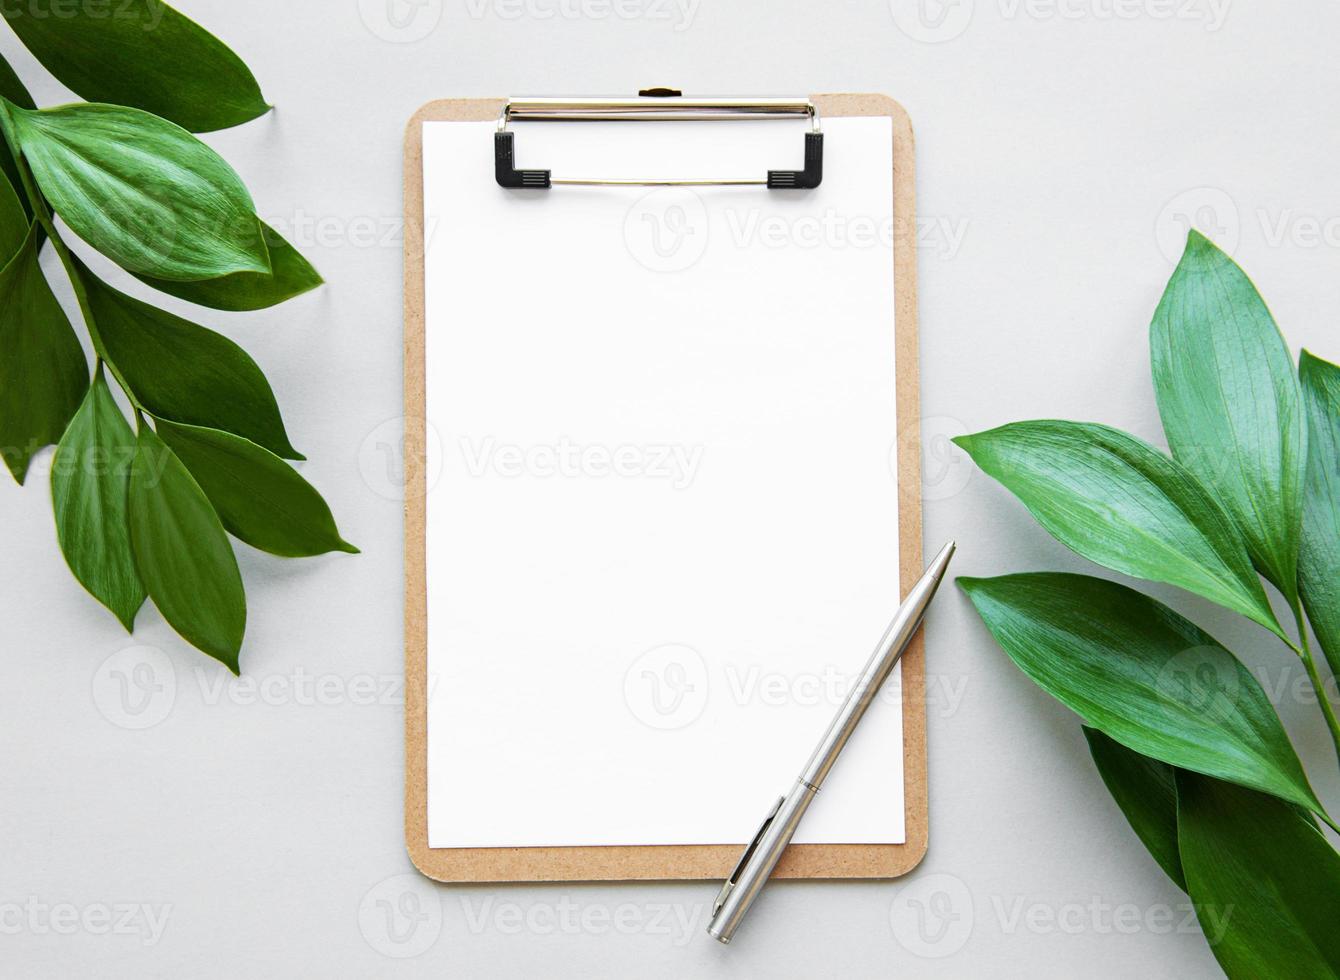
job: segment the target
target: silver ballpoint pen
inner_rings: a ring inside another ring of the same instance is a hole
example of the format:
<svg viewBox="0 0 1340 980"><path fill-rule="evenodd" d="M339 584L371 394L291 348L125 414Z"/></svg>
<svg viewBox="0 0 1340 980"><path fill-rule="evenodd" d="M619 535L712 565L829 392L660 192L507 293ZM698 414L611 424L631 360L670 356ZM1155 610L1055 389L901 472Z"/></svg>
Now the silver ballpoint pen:
<svg viewBox="0 0 1340 980"><path fill-rule="evenodd" d="M716 897L707 932L721 943L729 943L793 837L800 822L851 735L919 627L956 548L952 540L934 558L919 581L913 587L880 640L858 680L788 795L777 800Z"/></svg>

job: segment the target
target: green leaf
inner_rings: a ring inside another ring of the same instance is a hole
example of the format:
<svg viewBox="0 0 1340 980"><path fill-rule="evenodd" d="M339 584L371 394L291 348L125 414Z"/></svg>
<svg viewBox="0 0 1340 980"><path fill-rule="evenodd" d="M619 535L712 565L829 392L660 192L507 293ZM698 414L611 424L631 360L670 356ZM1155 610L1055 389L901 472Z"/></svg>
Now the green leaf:
<svg viewBox="0 0 1340 980"><path fill-rule="evenodd" d="M29 109L35 108L35 104L30 94L6 59L0 56L0 96L19 107ZM7 140L0 139L0 166L12 189L22 187L22 180L12 151ZM25 227L33 218L32 210L26 199L20 199L21 206L26 216ZM13 254L11 249L5 256Z"/></svg>
<svg viewBox="0 0 1340 980"><path fill-rule="evenodd" d="M1088 576L1056 573L1029 573L989 579L957 579L1001 647L1035 683L1082 717L1087 724L1134 751L1171 765L1211 775L1279 796L1326 816L1274 711L1255 677L1213 638L1167 607L1125 586Z"/></svg>
<svg viewBox="0 0 1340 980"><path fill-rule="evenodd" d="M1083 730L1093 759L1105 784L1136 834L1160 866L1181 889L1187 889L1177 847L1177 802L1173 767L1130 750L1095 729L1085 726Z"/></svg>
<svg viewBox="0 0 1340 980"><path fill-rule="evenodd" d="M251 311L271 307L320 286L324 280L308 260L270 226L261 224L273 269L271 273L240 272L214 279L176 282L139 275L140 280L161 291L198 305L226 311Z"/></svg>
<svg viewBox="0 0 1340 980"><path fill-rule="evenodd" d="M31 224L31 218L13 184L6 178L0 176L0 266L8 262L19 250L28 236Z"/></svg>
<svg viewBox="0 0 1340 980"><path fill-rule="evenodd" d="M57 442L82 401L89 379L88 365L82 348L42 272L38 260L40 236L34 224L16 255L0 271L0 453L17 482L23 484L32 456L43 447Z"/></svg>
<svg viewBox="0 0 1340 980"><path fill-rule="evenodd" d="M277 555L292 557L312 556L333 551L357 553L358 549L342 540L330 510L318 492L289 465L269 451L244 438L214 429L182 425L159 419L158 432L199 483L230 533L256 548Z"/></svg>
<svg viewBox="0 0 1340 980"><path fill-rule="evenodd" d="M1237 264L1197 231L1191 231L1184 254L1158 306L1150 329L1154 385L1163 426L1174 455L1218 497L1243 535L1257 568L1293 603L1297 594L1297 566L1306 447L1306 433L1297 379L1286 343L1254 285Z"/></svg>
<svg viewBox="0 0 1340 980"><path fill-rule="evenodd" d="M1177 773L1179 846L1190 894L1213 952L1230 980L1256 980L1273 977L1301 980L1333 980L1340 972L1340 858L1304 814L1275 798L1191 773Z"/></svg>
<svg viewBox="0 0 1340 980"><path fill-rule="evenodd" d="M1333 672L1340 677L1340 367L1302 351L1299 370L1309 423L1308 465L1299 566L1299 586L1304 607Z"/></svg>
<svg viewBox="0 0 1340 980"><path fill-rule="evenodd" d="M954 439L982 469L1014 493L1048 532L1085 558L1125 574L1179 586L1244 615L1289 641L1273 612L1241 538L1234 525L1188 470L1137 438L1103 425L1046 420L1017 423L974 435Z"/></svg>
<svg viewBox="0 0 1340 980"><path fill-rule="evenodd" d="M285 458L303 458L290 444L272 389L260 369L244 350L226 337L113 289L81 265L79 275L86 288L101 341L109 358L144 407L154 415L181 423L220 429L238 434Z"/></svg>
<svg viewBox="0 0 1340 980"><path fill-rule="evenodd" d="M43 194L75 233L128 271L168 280L201 280L242 272L270 273L270 262L250 194L236 173L217 153L179 126L137 109L101 104L82 104L35 112L7 106L8 119Z"/></svg>
<svg viewBox="0 0 1340 980"><path fill-rule="evenodd" d="M136 571L131 548L128 512L130 474L136 448L136 437L114 401L100 369L84 400L58 446L52 468L51 485L57 535L64 557L77 580L119 619L128 631L133 631L135 617L147 594Z"/></svg>
<svg viewBox="0 0 1340 980"><path fill-rule="evenodd" d="M240 648L245 628L246 612L245 595L236 559L221 523L205 494L178 458L150 428L141 425L129 488L130 533L136 566L149 595L168 623L188 642L238 673Z"/></svg>
<svg viewBox="0 0 1340 980"><path fill-rule="evenodd" d="M198 133L236 126L264 114L269 108L253 75L242 60L217 38L160 0L109 0L105 2L70 3L59 0L25 0L21 3L0 5L0 11L24 44L55 77L86 100L138 107Z"/></svg>

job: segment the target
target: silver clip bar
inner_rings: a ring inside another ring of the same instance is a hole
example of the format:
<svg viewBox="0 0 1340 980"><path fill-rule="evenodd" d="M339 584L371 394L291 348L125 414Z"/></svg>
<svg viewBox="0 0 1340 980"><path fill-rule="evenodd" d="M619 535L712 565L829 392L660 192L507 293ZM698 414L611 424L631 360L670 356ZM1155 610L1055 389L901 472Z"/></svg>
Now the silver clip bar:
<svg viewBox="0 0 1340 980"><path fill-rule="evenodd" d="M515 189L545 189L555 185L580 186L762 186L774 189L813 189L822 181L823 139L816 110L811 100L778 98L748 99L663 97L657 96L626 99L511 98L503 107L495 134L495 177L500 186ZM810 120L810 131L805 135L804 168L800 170L768 170L766 177L714 178L641 178L553 177L550 170L515 168L514 134L507 129L511 121L679 121L763 119L797 117Z"/></svg>

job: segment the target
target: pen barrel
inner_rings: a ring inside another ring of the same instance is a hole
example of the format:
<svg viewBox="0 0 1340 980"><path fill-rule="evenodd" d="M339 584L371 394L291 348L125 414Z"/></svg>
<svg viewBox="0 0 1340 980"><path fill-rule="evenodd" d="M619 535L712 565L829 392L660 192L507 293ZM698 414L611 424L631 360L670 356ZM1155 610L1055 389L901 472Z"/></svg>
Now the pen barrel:
<svg viewBox="0 0 1340 980"><path fill-rule="evenodd" d="M794 835L799 823L815 796L816 788L799 779L792 790L785 798L755 846L753 853L743 867L731 890L713 916L707 931L714 938L723 943L729 943L748 910L768 880Z"/></svg>
<svg viewBox="0 0 1340 980"><path fill-rule="evenodd" d="M940 579L923 577L914 587L881 638L855 684L801 774L800 780L818 790L861 720L919 628Z"/></svg>

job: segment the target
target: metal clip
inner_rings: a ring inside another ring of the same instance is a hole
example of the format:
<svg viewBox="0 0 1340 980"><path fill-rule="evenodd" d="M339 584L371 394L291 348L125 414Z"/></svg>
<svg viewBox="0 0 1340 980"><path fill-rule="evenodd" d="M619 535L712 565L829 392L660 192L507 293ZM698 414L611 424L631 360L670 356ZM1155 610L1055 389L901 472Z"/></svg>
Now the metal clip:
<svg viewBox="0 0 1340 980"><path fill-rule="evenodd" d="M747 845L738 862L724 883L713 904L713 916L719 911L734 887L741 873L774 819L787 799L783 796L778 798L777 802L765 817L751 842Z"/></svg>

